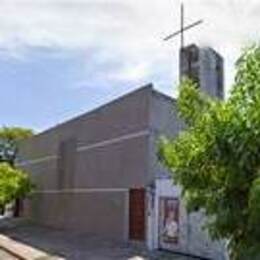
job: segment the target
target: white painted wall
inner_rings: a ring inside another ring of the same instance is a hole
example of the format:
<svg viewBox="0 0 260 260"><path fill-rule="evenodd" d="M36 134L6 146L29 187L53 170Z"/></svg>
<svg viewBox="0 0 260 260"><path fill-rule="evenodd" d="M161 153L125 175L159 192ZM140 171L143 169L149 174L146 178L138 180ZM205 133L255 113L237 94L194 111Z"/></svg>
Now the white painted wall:
<svg viewBox="0 0 260 260"><path fill-rule="evenodd" d="M155 183L155 188L153 194L153 202L150 194L150 210L151 212L148 218L148 247L151 249L159 249L159 202L161 197L165 197L180 198L181 193L181 189L173 184L172 179L157 179ZM187 218L186 220L185 207L182 205L180 205L180 225L182 228L180 234L180 243L176 246L175 250L179 252L180 251L186 250L186 226Z"/></svg>
<svg viewBox="0 0 260 260"><path fill-rule="evenodd" d="M175 246L171 246L171 250L175 251L175 252L192 254L197 256L201 256L216 260L225 260L227 259L225 247L223 242L217 241L215 242L211 241L207 233L202 228L205 221L205 217L202 212L196 213L188 214L184 204L180 197L181 197L181 190L178 186L174 185L172 179L157 179L153 190L149 189L147 193L147 205L148 209L147 224L147 245L150 250L159 249L159 205L160 197L165 197L180 198L179 220L179 225L180 229L179 234L179 243Z"/></svg>

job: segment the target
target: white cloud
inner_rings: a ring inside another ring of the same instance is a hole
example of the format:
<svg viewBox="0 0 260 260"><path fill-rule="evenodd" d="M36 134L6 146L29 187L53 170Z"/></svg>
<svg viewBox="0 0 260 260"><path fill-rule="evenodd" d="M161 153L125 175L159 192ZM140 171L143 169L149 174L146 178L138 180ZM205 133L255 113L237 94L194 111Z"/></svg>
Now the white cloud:
<svg viewBox="0 0 260 260"><path fill-rule="evenodd" d="M0 52L4 51L13 55L22 51L27 48L40 46L60 49L79 49L86 53L93 48L97 51L95 57L99 64L108 60L119 61L123 64L121 68L117 66L110 68L107 78L113 80L127 80L136 82L155 78L159 74L169 80L173 76L167 75L174 65L176 77L177 61L177 53L179 45L179 38L167 43L162 41L163 37L179 27L179 8L180 0L92 0L0 0ZM233 63L239 52L240 47L252 40L258 40L260 31L256 29L260 21L260 4L258 0L185 0L187 23L203 18L204 24L186 34L187 43L193 41L203 44L211 45L223 54L226 59L227 66L227 79L228 83L232 80Z"/></svg>
<svg viewBox="0 0 260 260"><path fill-rule="evenodd" d="M111 74L112 79L120 80L121 81L125 81L129 80L132 81L136 81L141 80L148 77L150 75L150 71L151 71L147 63L139 63L141 64L130 65L123 68L117 71L116 70L112 76Z"/></svg>

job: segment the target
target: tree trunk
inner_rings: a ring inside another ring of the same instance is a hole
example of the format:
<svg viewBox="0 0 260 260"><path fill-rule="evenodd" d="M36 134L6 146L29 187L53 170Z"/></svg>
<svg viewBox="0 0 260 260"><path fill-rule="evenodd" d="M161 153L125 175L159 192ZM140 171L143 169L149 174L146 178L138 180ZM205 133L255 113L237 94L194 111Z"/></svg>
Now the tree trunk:
<svg viewBox="0 0 260 260"><path fill-rule="evenodd" d="M16 199L15 202L14 210L14 214L13 216L17 218L18 217L20 217L22 208L22 199Z"/></svg>

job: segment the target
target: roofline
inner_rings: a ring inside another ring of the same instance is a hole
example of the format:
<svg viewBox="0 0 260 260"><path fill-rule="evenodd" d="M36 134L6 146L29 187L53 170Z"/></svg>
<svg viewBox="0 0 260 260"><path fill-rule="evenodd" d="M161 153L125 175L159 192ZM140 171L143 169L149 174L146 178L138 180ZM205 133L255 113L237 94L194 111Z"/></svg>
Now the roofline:
<svg viewBox="0 0 260 260"><path fill-rule="evenodd" d="M168 101L173 102L177 102L177 98L173 97L161 92L162 91L155 90L157 89L152 89L152 93L157 96L159 96L167 100Z"/></svg>
<svg viewBox="0 0 260 260"><path fill-rule="evenodd" d="M137 92L142 91L146 89L151 89L151 91L154 91L154 88L152 83L148 83L150 84L147 84L134 90L128 92L105 103L104 104L90 110L82 113L74 117L57 124L50 127L36 134L29 138L29 139L40 136L58 127L72 122L77 120L82 117L98 111L98 110L103 109L103 108L112 104ZM163 95L162 93L158 92L159 93ZM28 140L27 138L26 140Z"/></svg>

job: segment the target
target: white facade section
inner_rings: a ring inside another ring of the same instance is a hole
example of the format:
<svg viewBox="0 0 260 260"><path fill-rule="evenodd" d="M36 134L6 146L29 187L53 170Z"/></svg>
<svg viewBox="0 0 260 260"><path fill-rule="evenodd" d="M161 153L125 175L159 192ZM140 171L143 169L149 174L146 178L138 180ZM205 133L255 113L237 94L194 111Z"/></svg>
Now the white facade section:
<svg viewBox="0 0 260 260"><path fill-rule="evenodd" d="M157 179L155 183L155 189L151 192L150 193L150 198L149 203L150 213L148 217L148 237L147 244L150 250L151 249L156 249L160 248L159 237L159 202L161 197L165 197L180 198L181 190L180 188L175 185L173 185L173 181L169 179ZM185 219L181 218L180 217L180 221L185 222ZM177 251L179 251L179 248L176 248ZM182 246L183 248L183 244L182 242Z"/></svg>
<svg viewBox="0 0 260 260"><path fill-rule="evenodd" d="M206 231L202 229L206 218L202 212L188 214L182 199L181 198L181 189L173 183L173 179L157 179L153 191L149 191L149 199L147 227L147 245L150 250L159 249L165 249L173 252L201 257L216 260L227 260L227 253L223 241L217 241L213 242L209 237ZM164 198L179 199L179 236L177 244L166 245L161 243L159 223L160 223L160 199Z"/></svg>

